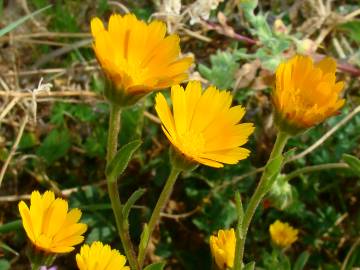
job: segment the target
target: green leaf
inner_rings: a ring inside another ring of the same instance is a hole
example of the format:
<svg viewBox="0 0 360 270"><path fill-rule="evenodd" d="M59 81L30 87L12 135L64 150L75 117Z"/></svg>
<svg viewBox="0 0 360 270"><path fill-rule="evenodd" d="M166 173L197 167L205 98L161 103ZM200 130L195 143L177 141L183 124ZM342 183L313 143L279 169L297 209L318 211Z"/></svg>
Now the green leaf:
<svg viewBox="0 0 360 270"><path fill-rule="evenodd" d="M140 237L139 250L138 258L144 258L145 256L146 249L149 238L149 229L147 223L145 223L144 226L143 230Z"/></svg>
<svg viewBox="0 0 360 270"><path fill-rule="evenodd" d="M146 191L146 189L142 188L137 190L130 196L130 197L125 204L122 210L123 214L123 215L126 221L128 218L128 216L132 207L136 202Z"/></svg>
<svg viewBox="0 0 360 270"><path fill-rule="evenodd" d="M10 265L11 266L9 262L7 260L3 259L1 259L0 262L0 269L2 270L6 270L10 269Z"/></svg>
<svg viewBox="0 0 360 270"><path fill-rule="evenodd" d="M122 147L111 161L107 167L106 170L106 175L111 181L115 181L118 176L122 174L128 165L129 162L135 151L139 148L142 143L141 140L135 140L131 142L130 142Z"/></svg>
<svg viewBox="0 0 360 270"><path fill-rule="evenodd" d="M164 262L160 262L158 263L154 263L145 267L144 270L163 270L165 266L165 263Z"/></svg>
<svg viewBox="0 0 360 270"><path fill-rule="evenodd" d="M0 225L0 234L5 233L7 233L13 231L20 231L18 230L22 228L22 221L21 220L17 220L3 224Z"/></svg>
<svg viewBox="0 0 360 270"><path fill-rule="evenodd" d="M246 264L244 268L242 269L245 270L254 270L255 268L255 262L251 262L247 264Z"/></svg>
<svg viewBox="0 0 360 270"><path fill-rule="evenodd" d="M270 189L277 178L277 177L280 172L282 164L284 159L282 154L277 155L279 156L274 157L266 167L264 173L266 178L268 178L267 182L268 184L266 188L268 192L269 188Z"/></svg>
<svg viewBox="0 0 360 270"><path fill-rule="evenodd" d="M344 31L348 32L349 35L352 40L358 43L360 43L360 20L354 20L349 22L348 22L344 24L340 25L340 29L344 30Z"/></svg>
<svg viewBox="0 0 360 270"><path fill-rule="evenodd" d="M235 54L226 51L222 51L218 50L217 53L210 56L211 67L210 68L204 65L200 64L198 66L200 74L209 81L220 89L228 89L234 86L236 72L240 65L237 62L237 58Z"/></svg>
<svg viewBox="0 0 360 270"><path fill-rule="evenodd" d="M53 5L49 5L32 13L23 17L16 21L12 23L11 23L4 28L0 30L0 37L6 34L22 24L27 20L36 15L51 7Z"/></svg>
<svg viewBox="0 0 360 270"><path fill-rule="evenodd" d="M304 252L300 254L296 261L294 265L293 270L300 270L304 269L305 266L310 256L309 252L305 251Z"/></svg>
<svg viewBox="0 0 360 270"><path fill-rule="evenodd" d="M68 151L71 146L70 135L68 130L63 128L64 129L55 129L50 132L44 140L38 149L36 153L40 156L44 158L48 164L50 164L66 155Z"/></svg>
<svg viewBox="0 0 360 270"><path fill-rule="evenodd" d="M360 160L356 157L352 155L347 154L343 154L342 159L349 165L353 172L359 176L360 176Z"/></svg>

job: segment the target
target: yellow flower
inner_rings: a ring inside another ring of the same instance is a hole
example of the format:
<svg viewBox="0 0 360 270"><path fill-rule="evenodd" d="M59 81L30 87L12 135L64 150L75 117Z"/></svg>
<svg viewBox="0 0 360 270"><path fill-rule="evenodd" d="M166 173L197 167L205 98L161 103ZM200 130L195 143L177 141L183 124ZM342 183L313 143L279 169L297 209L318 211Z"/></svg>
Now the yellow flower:
<svg viewBox="0 0 360 270"><path fill-rule="evenodd" d="M68 212L68 204L64 199L56 198L52 191L47 191L42 195L37 191L33 191L31 195L30 210L25 202L21 201L18 206L22 220L23 226L30 240L39 249L51 253L66 253L71 251L75 248L73 246L81 243L85 238L81 235L87 230L87 224L78 223L81 216L81 211L78 209L73 209Z"/></svg>
<svg viewBox="0 0 360 270"><path fill-rule="evenodd" d="M137 19L135 15L129 14L122 16L114 13L109 19L108 30L105 29L101 20L97 17L92 19L91 24L91 29L94 40L93 47L98 60L106 75L114 85L115 89L108 90L105 94L107 98L122 105L128 105L134 102L150 91L157 89L162 89L179 83L188 78L187 70L192 63L192 58L180 58L180 48L179 44L180 40L178 36L174 34L165 37L166 31L166 25L162 22L158 21L154 21L149 24Z"/></svg>
<svg viewBox="0 0 360 270"><path fill-rule="evenodd" d="M272 224L270 225L269 230L271 237L273 242L279 246L284 247L290 246L293 243L298 239L298 230L294 228L287 223L284 223L278 220L277 220Z"/></svg>
<svg viewBox="0 0 360 270"><path fill-rule="evenodd" d="M276 111L276 120L280 129L294 135L298 132L320 123L330 116L335 114L343 105L345 101L339 97L340 93L344 86L344 82L336 82L335 71L336 73L336 61L328 57L315 64L313 62L312 57L297 55L289 60L280 64L276 72L276 86L273 92L273 100Z"/></svg>
<svg viewBox="0 0 360 270"><path fill-rule="evenodd" d="M252 123L239 123L245 113L245 109L239 105L231 107L232 97L230 93L226 91L220 91L212 85L203 92L200 82L193 81L188 83L186 90L179 85L171 87L171 98L173 105L173 114L170 110L164 96L160 93L157 94L155 108L162 123L162 128L165 134L175 148L188 159L212 167L223 167L223 163L230 164L235 164L240 160L244 159L249 156L250 151L246 149L239 147L247 142L249 135L253 132L254 128Z"/></svg>
<svg viewBox="0 0 360 270"><path fill-rule="evenodd" d="M76 256L77 265L80 270L130 270L129 266L125 266L126 261L126 257L120 254L118 250L113 249L108 245L104 245L100 242L93 242L90 246L85 244L81 248L80 252Z"/></svg>
<svg viewBox="0 0 360 270"><path fill-rule="evenodd" d="M236 240L234 229L228 230L219 230L217 236L210 236L210 246L211 252L219 269L233 268L235 254Z"/></svg>

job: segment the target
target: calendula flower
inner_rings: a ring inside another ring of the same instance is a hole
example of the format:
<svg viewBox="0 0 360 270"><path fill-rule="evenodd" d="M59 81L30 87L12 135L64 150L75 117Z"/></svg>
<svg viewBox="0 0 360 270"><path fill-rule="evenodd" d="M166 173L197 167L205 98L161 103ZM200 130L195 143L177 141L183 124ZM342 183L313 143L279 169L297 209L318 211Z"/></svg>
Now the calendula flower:
<svg viewBox="0 0 360 270"><path fill-rule="evenodd" d="M37 191L33 191L31 195L30 204L30 209L23 200L18 205L24 229L30 240L37 249L50 253L67 253L72 251L75 245L83 242L84 238L82 235L87 229L87 224L78 223L81 216L81 211L78 209L73 209L68 212L68 202L60 198L55 198L53 191L47 191L42 195Z"/></svg>
<svg viewBox="0 0 360 270"><path fill-rule="evenodd" d="M234 229L228 230L219 230L216 236L210 236L210 247L212 255L214 258L217 266L221 269L233 268L235 254L236 240Z"/></svg>
<svg viewBox="0 0 360 270"><path fill-rule="evenodd" d="M154 21L149 24L137 19L135 15L129 14L123 16L115 14L110 17L107 30L99 18L92 19L91 24L91 30L94 41L93 47L99 62L106 75L111 82L111 86L106 87L105 96L111 101L123 105L130 105L147 93L156 89L162 89L173 85L179 83L188 78L187 70L192 63L192 58L186 57L181 59L180 54L179 37L174 34L165 37L166 31L166 25L162 22L158 21Z"/></svg>
<svg viewBox="0 0 360 270"><path fill-rule="evenodd" d="M284 223L278 220L277 220L272 224L270 225L269 230L272 240L275 244L281 247L288 247L298 239L298 230L294 228L287 223Z"/></svg>
<svg viewBox="0 0 360 270"><path fill-rule="evenodd" d="M280 64L276 71L276 86L273 92L273 100L276 111L276 120L280 129L291 134L295 134L303 130L320 123L330 116L334 115L344 104L345 100L340 98L340 93L344 86L344 82L336 82L335 71L336 73L336 62L334 59L327 57L314 65L312 57L297 55L289 60Z"/></svg>
<svg viewBox="0 0 360 270"><path fill-rule="evenodd" d="M221 91L212 85L203 92L200 82L193 81L188 83L186 90L179 85L171 87L171 98L173 105L173 114L170 110L164 96L160 93L157 94L155 108L162 123L162 128L165 134L177 151L184 155L186 159L213 167L223 167L223 163L230 164L235 164L240 160L244 159L249 156L250 151L240 146L246 143L250 134L254 131L254 127L252 123L239 123L245 113L245 109L239 105L231 107L232 97L230 93L226 91Z"/></svg>
<svg viewBox="0 0 360 270"><path fill-rule="evenodd" d="M93 242L90 246L85 244L81 248L80 253L76 254L76 259L77 265L80 270L130 270L129 266L125 266L126 262L126 257L120 254L118 250L113 249L108 245L104 245L100 242Z"/></svg>

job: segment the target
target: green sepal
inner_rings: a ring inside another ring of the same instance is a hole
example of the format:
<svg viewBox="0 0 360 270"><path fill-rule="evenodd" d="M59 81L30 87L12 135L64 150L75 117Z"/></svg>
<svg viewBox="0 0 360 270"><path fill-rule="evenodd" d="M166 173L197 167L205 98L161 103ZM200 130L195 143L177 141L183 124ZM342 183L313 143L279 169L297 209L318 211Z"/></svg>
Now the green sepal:
<svg viewBox="0 0 360 270"><path fill-rule="evenodd" d="M173 166L181 171L192 171L197 168L198 164L198 163L195 162L187 157L182 153L173 147L170 147L170 151L169 149L170 155L170 161L172 165Z"/></svg>
<svg viewBox="0 0 360 270"><path fill-rule="evenodd" d="M47 252L43 250L40 249L32 244L29 244L29 245L26 251L26 254L28 258L31 263L31 265L42 266L46 266L48 267L52 265L56 258L56 254Z"/></svg>
<svg viewBox="0 0 360 270"><path fill-rule="evenodd" d="M280 131L284 132L292 136L295 136L304 132L308 129L311 127L308 127L302 126L297 123L292 122L288 119L285 117L281 115L281 113L276 110L275 111L274 116L274 120L276 125Z"/></svg>
<svg viewBox="0 0 360 270"><path fill-rule="evenodd" d="M123 173L136 150L139 148L143 141L139 140L135 140L130 142L122 147L120 149L116 154L115 156L108 165L106 169L106 175L110 182L112 182L116 181L117 177Z"/></svg>
<svg viewBox="0 0 360 270"><path fill-rule="evenodd" d="M105 82L104 95L107 100L111 103L115 104L123 108L131 106L135 104L142 98L149 93L146 91L144 86L144 91L127 91L117 86L105 73Z"/></svg>

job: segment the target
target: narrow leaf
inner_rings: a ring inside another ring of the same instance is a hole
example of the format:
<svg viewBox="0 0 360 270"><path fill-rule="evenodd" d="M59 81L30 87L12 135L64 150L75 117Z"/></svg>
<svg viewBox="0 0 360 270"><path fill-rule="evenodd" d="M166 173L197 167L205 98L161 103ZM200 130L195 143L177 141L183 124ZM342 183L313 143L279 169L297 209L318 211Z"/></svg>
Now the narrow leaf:
<svg viewBox="0 0 360 270"><path fill-rule="evenodd" d="M243 269L244 270L254 270L255 268L255 262L251 262L247 264L246 264Z"/></svg>
<svg viewBox="0 0 360 270"><path fill-rule="evenodd" d="M123 146L117 153L113 159L109 164L106 169L106 175L110 180L111 181L115 181L117 177L123 173L136 150L140 147L141 143L142 143L141 140L134 140Z"/></svg>
<svg viewBox="0 0 360 270"><path fill-rule="evenodd" d="M14 231L19 231L22 227L22 221L20 220L16 220L11 222L3 224L0 225L0 234L6 233Z"/></svg>
<svg viewBox="0 0 360 270"><path fill-rule="evenodd" d="M154 263L145 267L144 270L163 270L165 266L165 263L164 262L160 262L158 263Z"/></svg>
<svg viewBox="0 0 360 270"><path fill-rule="evenodd" d="M360 160L356 157L352 155L347 154L343 154L342 158L350 167L353 172L359 176L360 176Z"/></svg>
<svg viewBox="0 0 360 270"><path fill-rule="evenodd" d="M310 253L306 251L305 251L301 253L296 261L294 265L293 270L303 270L310 256Z"/></svg>
<svg viewBox="0 0 360 270"><path fill-rule="evenodd" d="M14 29L19 26L27 20L31 18L31 17L36 15L44 11L52 6L53 5L49 5L36 11L19 19L16 21L11 23L2 29L0 31L0 37L6 34Z"/></svg>
<svg viewBox="0 0 360 270"><path fill-rule="evenodd" d="M128 219L128 216L132 207L136 202L146 191L147 190L142 188L135 191L130 197L125 204L122 211L123 211L123 215L126 220Z"/></svg>
<svg viewBox="0 0 360 270"><path fill-rule="evenodd" d="M144 258L145 256L146 249L149 238L149 229L147 224L145 222L143 230L141 234L139 246L139 251L138 258Z"/></svg>

